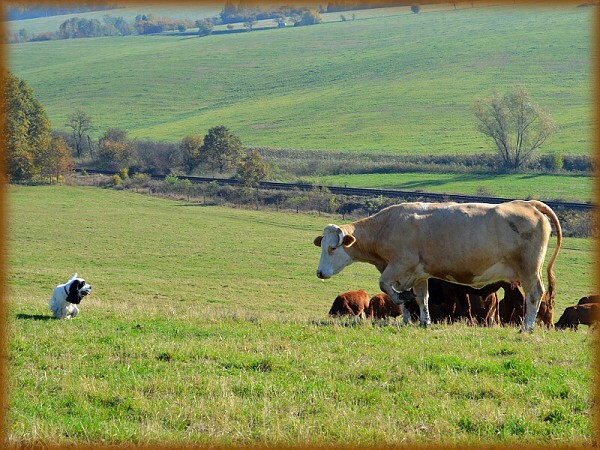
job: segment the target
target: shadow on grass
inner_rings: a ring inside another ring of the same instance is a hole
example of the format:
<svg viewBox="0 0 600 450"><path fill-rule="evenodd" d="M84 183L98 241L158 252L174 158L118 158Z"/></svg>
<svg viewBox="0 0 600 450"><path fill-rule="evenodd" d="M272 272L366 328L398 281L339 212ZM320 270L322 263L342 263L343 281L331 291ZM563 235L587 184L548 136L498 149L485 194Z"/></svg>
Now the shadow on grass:
<svg viewBox="0 0 600 450"><path fill-rule="evenodd" d="M16 315L17 320L18 319L25 320L52 320L55 318L49 315L31 314L25 314L21 313Z"/></svg>
<svg viewBox="0 0 600 450"><path fill-rule="evenodd" d="M222 206L215 202L199 203L201 202L185 202L183 203L179 203L174 205L174 206L179 207L205 207L218 206Z"/></svg>

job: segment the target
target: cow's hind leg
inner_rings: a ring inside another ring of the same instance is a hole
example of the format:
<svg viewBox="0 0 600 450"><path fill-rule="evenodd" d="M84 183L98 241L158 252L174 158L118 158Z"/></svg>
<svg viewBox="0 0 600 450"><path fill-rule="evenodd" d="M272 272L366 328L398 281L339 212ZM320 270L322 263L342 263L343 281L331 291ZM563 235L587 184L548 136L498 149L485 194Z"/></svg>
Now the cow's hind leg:
<svg viewBox="0 0 600 450"><path fill-rule="evenodd" d="M404 303L403 302L400 306L402 313L402 320L404 325L406 325L410 322L411 318L411 314L410 310L406 307Z"/></svg>
<svg viewBox="0 0 600 450"><path fill-rule="evenodd" d="M525 308L525 314L522 331L527 332L532 332L540 305L542 296L544 293L544 286L539 274L535 278L527 282L522 279L522 285L526 295Z"/></svg>
<svg viewBox="0 0 600 450"><path fill-rule="evenodd" d="M380 276L380 289L389 296L395 304L400 305L403 317L403 324L407 325L410 321L410 311L404 305L405 301L411 300L415 299L415 295L410 289L410 285L404 286L400 286L396 279L395 272L389 265Z"/></svg>

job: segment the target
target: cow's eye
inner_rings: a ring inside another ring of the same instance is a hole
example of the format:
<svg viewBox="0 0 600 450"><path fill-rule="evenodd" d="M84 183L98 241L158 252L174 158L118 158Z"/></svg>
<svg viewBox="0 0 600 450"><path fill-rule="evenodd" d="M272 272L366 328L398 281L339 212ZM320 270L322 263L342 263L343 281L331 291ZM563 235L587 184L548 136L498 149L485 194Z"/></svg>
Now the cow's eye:
<svg viewBox="0 0 600 450"><path fill-rule="evenodd" d="M327 250L327 251L329 255L333 255L333 253L335 249L335 247L329 246Z"/></svg>

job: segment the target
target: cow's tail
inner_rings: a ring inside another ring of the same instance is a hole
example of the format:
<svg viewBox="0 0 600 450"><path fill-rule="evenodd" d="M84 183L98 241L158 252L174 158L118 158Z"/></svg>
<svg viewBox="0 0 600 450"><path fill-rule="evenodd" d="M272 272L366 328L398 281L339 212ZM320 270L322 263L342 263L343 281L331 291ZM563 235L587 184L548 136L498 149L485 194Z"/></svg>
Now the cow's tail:
<svg viewBox="0 0 600 450"><path fill-rule="evenodd" d="M549 307L553 312L555 304L556 284L556 278L552 270L553 265L555 261L562 243L562 230L558 218L552 209L545 204L539 201L532 201L536 209L548 217L554 225L557 237L557 241L556 246L550 259L547 266L548 288L543 297L547 302Z"/></svg>

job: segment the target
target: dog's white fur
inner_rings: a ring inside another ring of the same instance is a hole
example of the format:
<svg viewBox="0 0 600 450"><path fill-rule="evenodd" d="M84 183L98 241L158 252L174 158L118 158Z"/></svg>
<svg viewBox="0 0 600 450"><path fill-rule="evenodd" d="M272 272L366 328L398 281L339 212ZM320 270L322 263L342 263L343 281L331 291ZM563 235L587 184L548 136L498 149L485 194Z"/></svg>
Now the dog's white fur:
<svg viewBox="0 0 600 450"><path fill-rule="evenodd" d="M92 287L82 279L77 277L78 273L75 273L67 283L61 284L54 289L52 298L49 301L50 308L55 318L62 319L70 319L75 317L79 313L79 309L76 304L72 303L67 300L72 283L78 281L81 286L78 290L77 288L79 299L77 300L81 302L81 298L89 293Z"/></svg>

